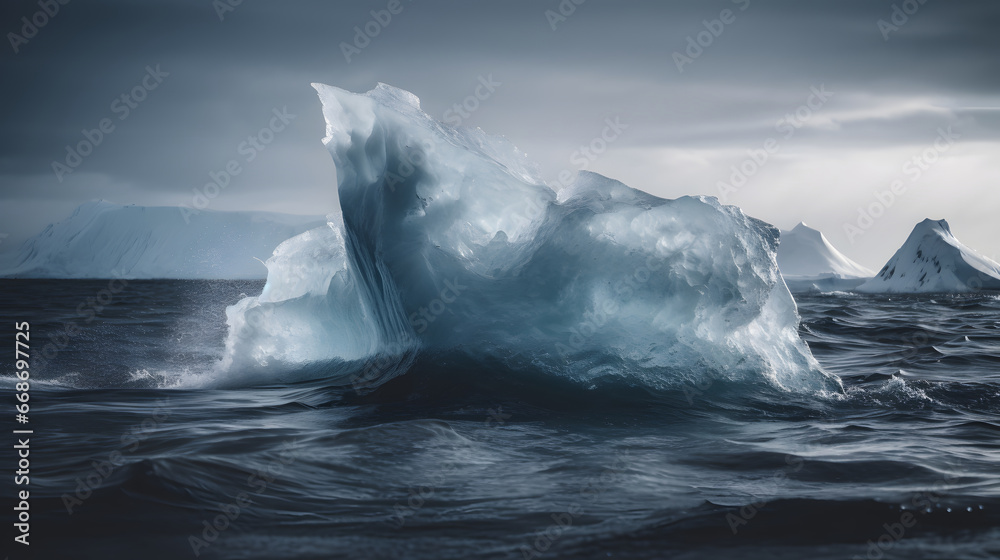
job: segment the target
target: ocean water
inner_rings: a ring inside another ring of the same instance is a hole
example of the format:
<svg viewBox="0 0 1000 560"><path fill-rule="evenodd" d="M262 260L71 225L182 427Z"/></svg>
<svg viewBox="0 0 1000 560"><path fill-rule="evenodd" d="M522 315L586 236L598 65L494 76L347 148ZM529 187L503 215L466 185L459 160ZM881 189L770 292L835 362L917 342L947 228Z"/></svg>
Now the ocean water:
<svg viewBox="0 0 1000 560"><path fill-rule="evenodd" d="M200 377L223 355L225 306L260 290L261 282L130 281L124 286L102 281L0 281L2 332L13 347L15 321L31 322L31 557L12 547L11 558L672 558L989 558L1000 557L1000 298L990 294L906 297L798 294L802 335L823 367L843 379L845 392L831 396L787 393L773 388L722 381L657 392L608 380L587 386L496 367L465 355L420 355L408 373L367 394L317 381L252 386L199 384ZM4 389L12 389L13 350L1 356ZM3 476L4 501L14 495L13 476ZM12 473L15 461L8 452L0 460ZM11 409L3 421L18 430Z"/></svg>

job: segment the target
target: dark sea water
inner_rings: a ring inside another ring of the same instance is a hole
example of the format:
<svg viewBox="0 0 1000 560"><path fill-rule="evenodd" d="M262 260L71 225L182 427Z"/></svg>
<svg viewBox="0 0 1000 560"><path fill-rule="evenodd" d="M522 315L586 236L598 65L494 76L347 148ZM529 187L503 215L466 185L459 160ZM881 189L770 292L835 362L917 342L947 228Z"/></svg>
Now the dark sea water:
<svg viewBox="0 0 1000 560"><path fill-rule="evenodd" d="M827 398L723 381L659 392L608 381L589 386L500 369L457 355L421 356L407 374L366 395L320 382L222 388L198 382L223 353L225 306L260 291L260 282L128 282L127 287L102 281L5 281L0 282L3 347L4 424L14 430L13 368L14 321L30 321L32 349L30 555L12 541L10 505L4 548L11 558L790 558L997 558L1000 554L1000 301L996 295L898 297L843 295L798 295L802 335L823 367L843 378L845 394ZM2 453L4 504L12 504L14 455Z"/></svg>

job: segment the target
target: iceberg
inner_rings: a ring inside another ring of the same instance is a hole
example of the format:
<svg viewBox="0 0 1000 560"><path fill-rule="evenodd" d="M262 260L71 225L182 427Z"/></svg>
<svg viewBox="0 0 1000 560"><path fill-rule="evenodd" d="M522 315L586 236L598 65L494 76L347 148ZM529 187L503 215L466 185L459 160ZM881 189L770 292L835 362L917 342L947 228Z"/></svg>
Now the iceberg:
<svg viewBox="0 0 1000 560"><path fill-rule="evenodd" d="M871 278L876 275L873 271L855 262L836 249L828 240L823 233L803 223L800 223L790 231L781 231L780 242L777 257L779 268L785 278L810 279L826 277L851 278Z"/></svg>
<svg viewBox="0 0 1000 560"><path fill-rule="evenodd" d="M952 233L948 221L926 219L916 225L905 242L875 277L858 287L858 291L868 293L968 293L984 290L1000 290L1000 264L976 252L959 241Z"/></svg>
<svg viewBox="0 0 1000 560"><path fill-rule="evenodd" d="M790 231L781 230L777 259L778 265L784 279L791 289L797 291L840 291L851 290L876 275L873 271L855 262L836 249L820 231L810 227L804 223L800 223Z"/></svg>
<svg viewBox="0 0 1000 560"><path fill-rule="evenodd" d="M93 201L81 205L66 219L49 226L37 236L29 239L16 251L4 255L0 268L0 276L20 278L108 278L119 277L131 279L264 279L267 270L257 259L268 256L283 240L324 223L323 217L288 215L264 212L235 212L199 211L185 217L179 207L122 206L105 201Z"/></svg>
<svg viewBox="0 0 1000 560"><path fill-rule="evenodd" d="M526 156L504 138L489 136L479 129L451 128L426 116L414 94L382 84L363 95L316 83L326 122L325 144L334 159L342 213L323 226L286 241L267 262L268 280L260 296L247 298L228 309L229 338L222 368L233 373L285 376L306 370L336 383L373 388L404 372L414 356L463 356L520 371L528 370L588 383L607 377L658 390L705 379L761 382L787 389L840 390L837 378L823 372L797 333L798 314L776 265L777 229L709 196L664 200L594 173L581 172L574 184L557 193L545 183ZM391 363L371 375L372 363ZM487 366L467 375L489 375Z"/></svg>

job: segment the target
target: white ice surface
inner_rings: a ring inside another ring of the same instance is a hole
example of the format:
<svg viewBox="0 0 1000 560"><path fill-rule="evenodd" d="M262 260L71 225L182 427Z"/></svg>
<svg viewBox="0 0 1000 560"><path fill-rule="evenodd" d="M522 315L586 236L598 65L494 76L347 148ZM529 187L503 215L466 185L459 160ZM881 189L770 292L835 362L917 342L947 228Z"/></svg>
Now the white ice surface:
<svg viewBox="0 0 1000 560"><path fill-rule="evenodd" d="M594 173L584 173L559 196L539 178L534 166L509 142L477 130L449 128L423 114L414 95L383 84L363 95L316 83L327 125L325 142L336 165L342 219L283 244L268 262L268 285L261 296L248 298L228 310L230 333L225 368L231 371L286 372L321 363L369 362L386 355L457 352L512 365L524 365L582 381L610 375L655 388L714 378L758 381L788 388L831 389L840 385L820 368L797 333L798 315L776 265L777 229L709 196L663 200Z"/></svg>
<svg viewBox="0 0 1000 560"><path fill-rule="evenodd" d="M853 279L858 278L871 278L875 275L873 271L855 262L836 249L821 232L808 226L804 223L800 223L790 231L781 230L777 259L778 265L784 277L790 280L801 280L827 278Z"/></svg>
<svg viewBox="0 0 1000 560"><path fill-rule="evenodd" d="M264 279L268 271L262 263L283 240L324 223L324 218L315 216L296 216L263 212L217 212L205 210L194 213L186 220L180 207L121 206L104 201L92 201L79 206L70 217L47 227L42 233L26 241L18 250L4 255L0 267L0 276L27 278L107 278L120 277L132 279Z"/></svg>
<svg viewBox="0 0 1000 560"><path fill-rule="evenodd" d="M875 277L862 285L856 290L868 293L968 293L983 290L1000 290L1000 264L980 254L963 244L952 234L949 224L944 220L926 219L915 226L907 240Z"/></svg>

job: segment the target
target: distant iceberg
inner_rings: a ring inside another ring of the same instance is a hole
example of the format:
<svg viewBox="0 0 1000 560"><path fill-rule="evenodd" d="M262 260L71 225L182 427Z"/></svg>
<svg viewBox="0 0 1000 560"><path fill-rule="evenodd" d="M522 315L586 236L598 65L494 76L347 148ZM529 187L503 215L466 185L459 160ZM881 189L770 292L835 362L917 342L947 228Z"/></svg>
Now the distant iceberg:
<svg viewBox="0 0 1000 560"><path fill-rule="evenodd" d="M1000 264L976 252L959 241L952 233L947 221L926 219L915 226L907 240L882 269L877 276L859 287L857 291L871 293L968 293L983 290L1000 290Z"/></svg>
<svg viewBox="0 0 1000 560"><path fill-rule="evenodd" d="M275 375L320 368L335 383L351 383L378 361L402 364L412 355L458 356L585 381L611 376L642 387L665 388L704 378L766 383L796 389L838 389L839 381L822 371L797 333L798 313L776 265L777 229L709 196L664 200L593 173L581 173L574 185L556 194L512 143L476 129L452 129L426 116L413 94L383 84L363 95L316 83L326 122L326 144L336 165L342 217L282 244L268 263L268 280L261 296L247 298L228 309L229 339L223 370L244 374L250 371ZM363 380L373 387L406 370L405 365ZM488 367L470 369L469 376L486 374Z"/></svg>
<svg viewBox="0 0 1000 560"><path fill-rule="evenodd" d="M873 271L857 263L844 255L829 242L823 233L800 222L796 227L788 231L781 231L780 242L777 257L779 268L785 278L809 279L833 276L841 278L871 278L875 275Z"/></svg>
<svg viewBox="0 0 1000 560"><path fill-rule="evenodd" d="M3 255L0 264L0 276L24 278L107 278L120 277L132 279L264 279L267 270L257 259L266 258L283 240L324 223L324 218L315 216L296 216L264 212L229 212L201 211L185 216L179 207L161 207L123 206L104 201L93 201L81 205L67 219L51 225L38 235L27 240L18 250Z"/></svg>
<svg viewBox="0 0 1000 560"><path fill-rule="evenodd" d="M795 291L837 291L852 290L875 275L873 271L855 262L836 249L827 239L823 233L800 222L794 229L781 231L777 259L780 271L791 289Z"/></svg>

